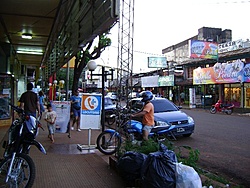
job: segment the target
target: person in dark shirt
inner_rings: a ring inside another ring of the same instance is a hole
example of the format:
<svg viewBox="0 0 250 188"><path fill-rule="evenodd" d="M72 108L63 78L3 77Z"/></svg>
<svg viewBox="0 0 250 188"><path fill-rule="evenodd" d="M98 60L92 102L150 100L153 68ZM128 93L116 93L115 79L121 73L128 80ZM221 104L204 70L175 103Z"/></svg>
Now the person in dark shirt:
<svg viewBox="0 0 250 188"><path fill-rule="evenodd" d="M32 83L28 83L27 86L27 91L22 94L19 101L20 103L20 107L24 110L26 114L29 114L35 117L36 117L36 111L38 111L38 118L40 115L40 105L38 97L38 95L32 91L33 87L33 85Z"/></svg>

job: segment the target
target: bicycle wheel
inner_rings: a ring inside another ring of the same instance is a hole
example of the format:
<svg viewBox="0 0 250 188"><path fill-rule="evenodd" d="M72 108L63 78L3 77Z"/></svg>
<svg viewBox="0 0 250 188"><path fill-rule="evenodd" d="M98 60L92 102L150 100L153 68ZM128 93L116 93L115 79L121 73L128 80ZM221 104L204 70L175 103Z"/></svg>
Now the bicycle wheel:
<svg viewBox="0 0 250 188"><path fill-rule="evenodd" d="M121 144L121 138L114 133L104 132L102 132L97 138L96 145L97 143L97 149L101 152L106 155L111 155L115 153L117 151Z"/></svg>
<svg viewBox="0 0 250 188"><path fill-rule="evenodd" d="M31 188L34 182L36 173L35 170L35 165L31 157L25 154L19 153L21 154L16 154L16 156L14 160L13 165L10 176L9 175L7 183L6 180L12 157L5 158L0 164L0 188L3 187L23 188Z"/></svg>

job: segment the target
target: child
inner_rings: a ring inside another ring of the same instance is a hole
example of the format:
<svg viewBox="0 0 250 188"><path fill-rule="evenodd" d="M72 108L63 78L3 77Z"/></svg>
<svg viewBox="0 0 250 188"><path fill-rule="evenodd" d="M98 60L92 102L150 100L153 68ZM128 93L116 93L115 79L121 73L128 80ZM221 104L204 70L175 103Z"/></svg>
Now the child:
<svg viewBox="0 0 250 188"><path fill-rule="evenodd" d="M50 138L52 144L53 142L54 144L54 138L55 128L56 116L57 116L56 112L52 110L52 108L51 104L48 104L47 107L47 112L45 114L45 121L47 121L47 125L49 133L48 137Z"/></svg>

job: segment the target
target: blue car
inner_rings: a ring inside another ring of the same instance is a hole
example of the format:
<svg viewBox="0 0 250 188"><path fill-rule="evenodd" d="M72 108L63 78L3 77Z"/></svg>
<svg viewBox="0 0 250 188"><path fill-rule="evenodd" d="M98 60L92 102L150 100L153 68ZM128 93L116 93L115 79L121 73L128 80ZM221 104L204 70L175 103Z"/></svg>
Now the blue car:
<svg viewBox="0 0 250 188"><path fill-rule="evenodd" d="M164 124L169 125L175 125L176 127L172 132L174 136L180 136L189 137L194 131L195 127L195 123L192 117L181 111L181 107L178 107L173 103L167 99L158 97L154 97L151 101L154 106L154 117L155 121L160 121L164 126ZM129 103L131 109L136 112L137 111L141 110L143 106L143 102L141 102L141 98L133 98Z"/></svg>

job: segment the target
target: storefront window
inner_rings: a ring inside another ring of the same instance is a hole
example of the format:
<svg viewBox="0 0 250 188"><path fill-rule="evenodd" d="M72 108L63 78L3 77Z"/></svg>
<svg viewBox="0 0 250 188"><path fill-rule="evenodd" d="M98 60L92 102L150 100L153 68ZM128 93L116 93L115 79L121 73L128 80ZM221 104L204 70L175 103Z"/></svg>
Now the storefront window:
<svg viewBox="0 0 250 188"><path fill-rule="evenodd" d="M240 107L241 97L241 89L240 84L225 84L224 93L225 95L224 102L229 104L230 103L234 104L236 107Z"/></svg>
<svg viewBox="0 0 250 188"><path fill-rule="evenodd" d="M245 88L245 107L250 108L250 83L246 83L244 84Z"/></svg>
<svg viewBox="0 0 250 188"><path fill-rule="evenodd" d="M10 112L9 103L11 100L11 79L12 81L11 75L0 74L0 120L5 119L11 118L10 117Z"/></svg>

